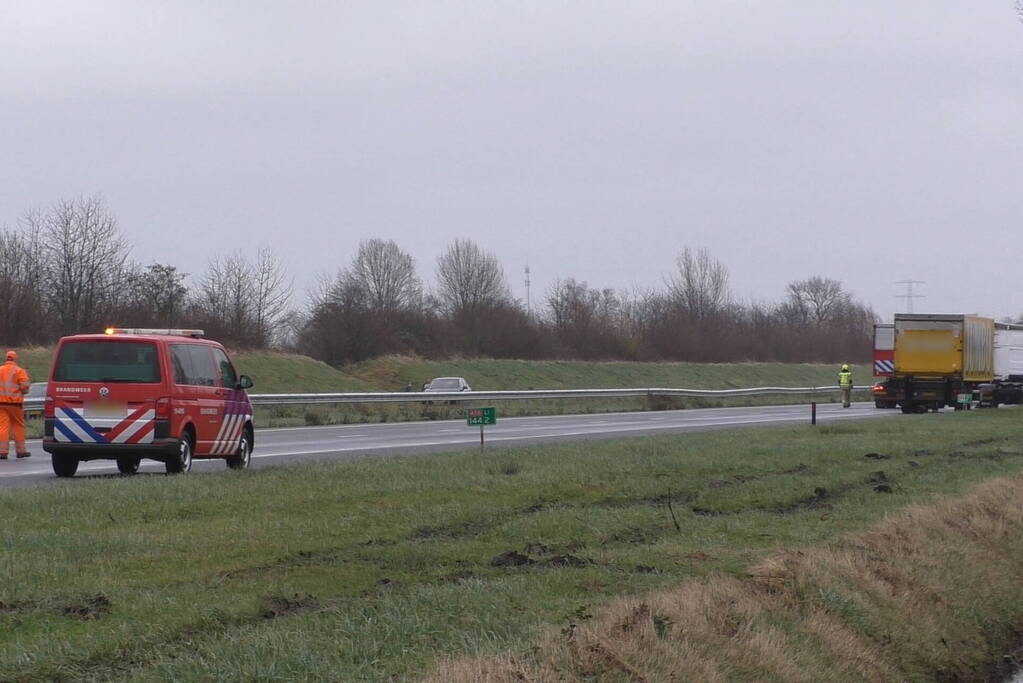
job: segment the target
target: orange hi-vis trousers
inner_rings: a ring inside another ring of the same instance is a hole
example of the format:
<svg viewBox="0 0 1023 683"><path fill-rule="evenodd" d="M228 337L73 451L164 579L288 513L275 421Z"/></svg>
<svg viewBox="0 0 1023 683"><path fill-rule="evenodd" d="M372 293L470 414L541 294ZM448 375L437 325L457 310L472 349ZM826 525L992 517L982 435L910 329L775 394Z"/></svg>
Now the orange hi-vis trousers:
<svg viewBox="0 0 1023 683"><path fill-rule="evenodd" d="M23 405L19 403L0 403L0 454L7 454L12 429L17 453L26 453L26 437Z"/></svg>

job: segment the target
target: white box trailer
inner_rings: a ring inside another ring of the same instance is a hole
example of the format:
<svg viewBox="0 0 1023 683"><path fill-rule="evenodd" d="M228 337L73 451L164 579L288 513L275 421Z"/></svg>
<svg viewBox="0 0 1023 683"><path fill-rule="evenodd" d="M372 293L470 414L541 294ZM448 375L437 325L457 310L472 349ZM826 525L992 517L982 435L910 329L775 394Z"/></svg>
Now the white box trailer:
<svg viewBox="0 0 1023 683"><path fill-rule="evenodd" d="M994 336L994 374L996 379L1006 381L1010 380L1023 381L1023 326L996 322Z"/></svg>
<svg viewBox="0 0 1023 683"><path fill-rule="evenodd" d="M1023 325L996 322L994 326L993 345L993 358L994 378L992 382L979 385L974 393L974 401L981 407L996 407L1000 404L1023 404Z"/></svg>

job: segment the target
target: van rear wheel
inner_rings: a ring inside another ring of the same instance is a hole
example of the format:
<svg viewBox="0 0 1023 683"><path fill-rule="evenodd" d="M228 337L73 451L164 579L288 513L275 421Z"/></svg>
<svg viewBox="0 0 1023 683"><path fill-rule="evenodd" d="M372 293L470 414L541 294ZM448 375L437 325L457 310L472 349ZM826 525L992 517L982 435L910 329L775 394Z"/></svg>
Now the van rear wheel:
<svg viewBox="0 0 1023 683"><path fill-rule="evenodd" d="M54 473L58 477L66 478L74 476L80 463L77 457L60 454L52 454L51 460Z"/></svg>
<svg viewBox="0 0 1023 683"><path fill-rule="evenodd" d="M166 472L170 474L185 473L191 469L192 461L193 445L189 434L185 433L178 439L178 448L177 453L169 458L165 463Z"/></svg>
<svg viewBox="0 0 1023 683"><path fill-rule="evenodd" d="M138 472L140 465L140 458L124 457L117 459L117 466L120 473L126 475L133 475Z"/></svg>

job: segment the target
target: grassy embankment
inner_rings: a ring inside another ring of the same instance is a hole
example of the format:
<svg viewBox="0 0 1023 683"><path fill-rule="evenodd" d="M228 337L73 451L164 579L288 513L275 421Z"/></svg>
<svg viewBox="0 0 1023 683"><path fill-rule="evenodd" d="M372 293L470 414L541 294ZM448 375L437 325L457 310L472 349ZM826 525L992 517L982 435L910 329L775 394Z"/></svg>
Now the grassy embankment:
<svg viewBox="0 0 1023 683"><path fill-rule="evenodd" d="M417 392L431 378L442 376L464 376L477 390L655 387L729 388L753 386L833 386L837 383L837 366L816 364L752 363L731 363L721 364L493 360L487 359L435 361L404 357L385 357L353 365L339 370L305 356L284 353L252 351L231 354L239 371L255 378L255 393L390 391L402 391L409 382ZM27 369L33 382L46 381L54 349L37 347L19 351L19 363ZM870 367L852 365L857 383L866 384L871 381Z"/></svg>
<svg viewBox="0 0 1023 683"><path fill-rule="evenodd" d="M26 369L30 377L31 382L42 382L47 380L50 370L53 354L53 348L37 347L18 349L18 364Z"/></svg>
<svg viewBox="0 0 1023 683"><path fill-rule="evenodd" d="M256 381L255 393L323 392L372 391L379 389L358 378L332 368L326 364L301 355L265 351L255 352L233 352L232 357L240 373L250 374ZM28 372L32 382L46 381L50 371L54 349L46 347L36 347L19 350L19 362Z"/></svg>
<svg viewBox="0 0 1023 683"><path fill-rule="evenodd" d="M441 673L471 679L483 669L513 672L503 660L475 660L475 655L520 655L527 673L560 670L568 679L661 680L674 670L684 678L742 680L977 680L1014 643L1023 615L1023 519L1019 411L999 410L809 427L780 427L466 453L307 465L195 476L82 479L3 495L0 535L0 680L377 680L412 677L448 661ZM964 495L982 481L1016 475L952 506L938 500ZM901 510L913 503L935 506L902 519Z"/></svg>
<svg viewBox="0 0 1023 683"><path fill-rule="evenodd" d="M496 390L667 387L719 389L756 386L834 386L837 380L837 366L814 364L749 363L714 364L488 360L433 361L404 357L387 357L361 363L339 370L305 356L270 352L239 352L232 354L239 372L250 375L256 381L252 393L288 393L402 391L409 382L417 391L435 376L465 376L475 390ZM271 427L464 418L465 404L411 403L407 404L349 404L333 406L289 406L256 408L257 425ZM607 399L492 401L501 416L590 413L797 402L807 397L789 396L769 396L729 399ZM48 375L53 349L38 348L22 350L20 357L34 381L44 381ZM871 382L870 368L853 366L854 376L860 385ZM37 437L42 433L38 421L30 421L30 435ZM835 400L836 396L818 396L818 401Z"/></svg>
<svg viewBox="0 0 1023 683"><path fill-rule="evenodd" d="M491 360L487 359L434 361L404 357L385 357L347 367L345 373L380 391L402 391L408 383L417 391L435 376L463 376L475 390L501 390L669 387L719 389L758 386L834 386L837 381L837 367L817 364L747 363L717 364ZM486 401L496 406L500 416L568 414L669 409L796 402L808 398L790 395L720 399L649 399L643 398ZM274 426L463 418L466 404L391 404L276 408L265 412ZM862 385L871 382L870 367L853 367L854 375ZM836 400L836 396L818 396L817 400Z"/></svg>

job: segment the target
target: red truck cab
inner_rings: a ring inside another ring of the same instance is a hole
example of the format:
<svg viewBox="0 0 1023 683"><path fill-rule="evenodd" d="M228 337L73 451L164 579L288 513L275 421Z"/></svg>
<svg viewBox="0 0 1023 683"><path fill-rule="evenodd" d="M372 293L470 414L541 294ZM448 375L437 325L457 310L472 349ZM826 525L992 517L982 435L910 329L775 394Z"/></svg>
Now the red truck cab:
<svg viewBox="0 0 1023 683"><path fill-rule="evenodd" d="M874 327L873 362L873 374L877 379L872 387L872 394L877 408L896 408L898 402L896 397L889 395L888 379L894 374L894 346L895 334L894 325L890 323L876 323Z"/></svg>
<svg viewBox="0 0 1023 683"><path fill-rule="evenodd" d="M104 334L87 334L64 337L58 342L48 383L44 409L44 450L50 454L56 476L73 477L81 461L115 458L119 470L127 475L137 472L142 457L164 462L168 473L188 472L194 458L223 458L231 469L248 468L254 443L252 408L245 390L254 384L248 376L238 375L223 345L204 338L201 330L108 328Z"/></svg>

